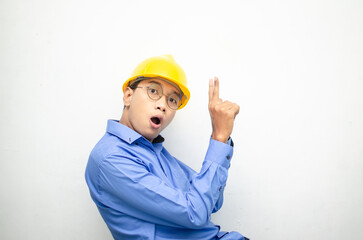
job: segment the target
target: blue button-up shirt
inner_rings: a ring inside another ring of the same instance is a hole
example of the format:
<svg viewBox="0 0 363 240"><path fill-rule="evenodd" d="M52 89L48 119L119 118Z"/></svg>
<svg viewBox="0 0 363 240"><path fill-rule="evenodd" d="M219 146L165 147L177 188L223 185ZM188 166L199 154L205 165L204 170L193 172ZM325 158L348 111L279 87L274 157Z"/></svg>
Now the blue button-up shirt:
<svg viewBox="0 0 363 240"><path fill-rule="evenodd" d="M225 233L219 231L219 226L213 224L210 220L211 213L219 210L223 202L223 191L226 183L228 170L233 150L232 144L227 144L211 139L201 170L197 173L189 167L172 156L162 145L163 139L160 135L151 143L141 135L115 120L109 120L106 133L93 149L90 155L86 170L86 179L91 196L114 238L126 240L139 239L215 239ZM232 239L244 239L239 233L240 238Z"/></svg>

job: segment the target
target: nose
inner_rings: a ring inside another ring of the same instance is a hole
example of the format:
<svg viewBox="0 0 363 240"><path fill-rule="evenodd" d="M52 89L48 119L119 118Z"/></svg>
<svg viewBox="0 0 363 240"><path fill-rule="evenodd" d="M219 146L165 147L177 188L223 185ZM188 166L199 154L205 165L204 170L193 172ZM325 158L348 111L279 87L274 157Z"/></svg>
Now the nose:
<svg viewBox="0 0 363 240"><path fill-rule="evenodd" d="M166 110L167 100L166 96L161 97L155 104L157 110L158 109L163 112L167 111Z"/></svg>

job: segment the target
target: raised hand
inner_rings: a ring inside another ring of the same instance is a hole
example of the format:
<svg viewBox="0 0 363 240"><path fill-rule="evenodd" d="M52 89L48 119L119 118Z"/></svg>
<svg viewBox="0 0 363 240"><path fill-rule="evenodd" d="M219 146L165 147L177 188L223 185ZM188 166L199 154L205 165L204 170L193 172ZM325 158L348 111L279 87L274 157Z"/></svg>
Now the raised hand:
<svg viewBox="0 0 363 240"><path fill-rule="evenodd" d="M232 132L235 118L239 111L239 106L236 104L229 101L223 101L219 96L219 79L215 76L214 79L210 79L209 84L209 112L211 117L212 127L212 139L226 143L228 139Z"/></svg>

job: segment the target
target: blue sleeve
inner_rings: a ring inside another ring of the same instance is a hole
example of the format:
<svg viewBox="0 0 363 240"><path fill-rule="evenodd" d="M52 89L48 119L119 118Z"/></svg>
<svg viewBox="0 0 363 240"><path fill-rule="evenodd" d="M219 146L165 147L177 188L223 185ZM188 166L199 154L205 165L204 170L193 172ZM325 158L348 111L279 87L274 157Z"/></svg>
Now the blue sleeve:
<svg viewBox="0 0 363 240"><path fill-rule="evenodd" d="M181 168L183 169L183 171L186 175L190 182L192 182L194 177L197 173L197 172L187 165L177 159L175 159L178 163ZM218 199L214 208L212 211L212 213L214 213L218 211L222 207L223 203L223 196L224 188L223 189L220 193L219 199Z"/></svg>
<svg viewBox="0 0 363 240"><path fill-rule="evenodd" d="M223 195L225 187L224 185L222 189L220 192L220 196L212 212L214 213L218 211L219 211L223 204L223 199L224 201ZM234 146L234 144L231 138L229 138L227 142L227 146L228 145L232 147ZM230 156L231 159L232 155L232 153Z"/></svg>
<svg viewBox="0 0 363 240"><path fill-rule="evenodd" d="M110 155L103 160L99 166L98 182L99 200L104 205L126 214L142 220L168 226L188 228L201 228L209 223L210 216L212 212L219 208L223 200L222 195L226 183L228 170L233 151L233 147L227 144L211 139L208 150L206 155L200 172L193 175L189 191L185 193L178 189L171 187L165 183L158 177L149 172L142 160L124 156L116 153Z"/></svg>
<svg viewBox="0 0 363 240"><path fill-rule="evenodd" d="M190 182L192 182L194 178L194 177L197 173L197 172L187 165L177 159L175 159L178 163L180 167L181 167L183 171L186 175ZM223 196L224 188L220 191L220 195L212 212L213 213L217 212L222 207L223 203Z"/></svg>

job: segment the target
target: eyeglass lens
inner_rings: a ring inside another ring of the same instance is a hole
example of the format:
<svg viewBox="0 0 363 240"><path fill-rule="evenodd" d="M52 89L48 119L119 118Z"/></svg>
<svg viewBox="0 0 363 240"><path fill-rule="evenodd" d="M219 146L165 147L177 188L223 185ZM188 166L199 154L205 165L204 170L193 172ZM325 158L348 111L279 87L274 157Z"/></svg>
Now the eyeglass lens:
<svg viewBox="0 0 363 240"><path fill-rule="evenodd" d="M147 92L149 97L154 100L159 100L163 95L163 90L161 86L157 84L153 84L148 87L147 88ZM173 93L167 96L167 103L170 108L174 110L176 110L179 106L180 99L178 95L175 93Z"/></svg>

